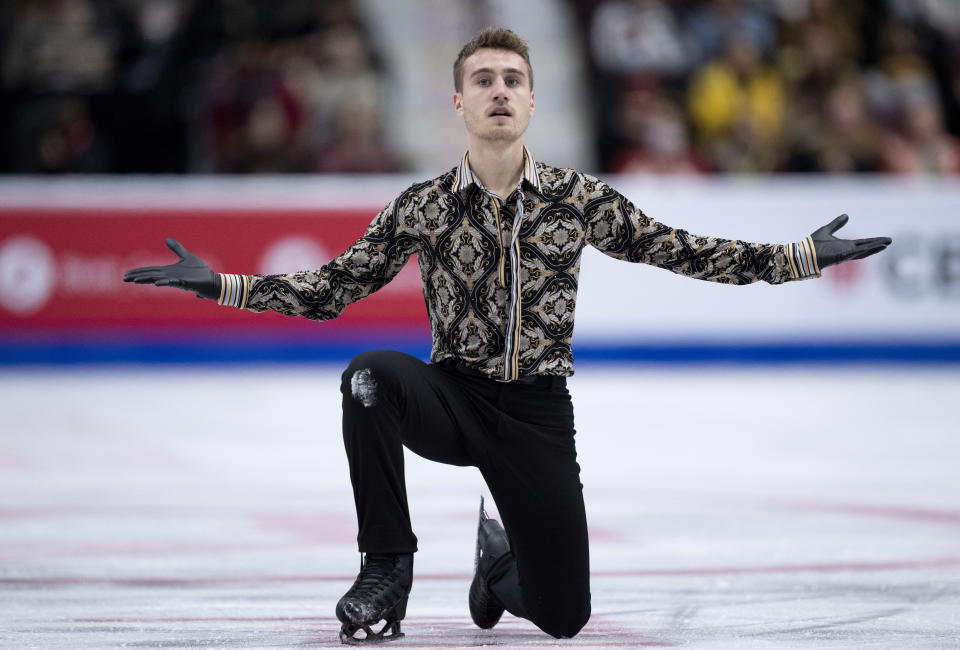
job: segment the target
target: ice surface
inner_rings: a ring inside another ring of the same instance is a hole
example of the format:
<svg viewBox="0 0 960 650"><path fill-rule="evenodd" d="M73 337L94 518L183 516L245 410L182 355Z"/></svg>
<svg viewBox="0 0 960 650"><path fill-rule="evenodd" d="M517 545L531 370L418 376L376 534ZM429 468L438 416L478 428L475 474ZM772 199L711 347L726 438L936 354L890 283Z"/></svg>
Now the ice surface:
<svg viewBox="0 0 960 650"><path fill-rule="evenodd" d="M494 630L480 631L471 625L465 601L472 568L477 502L483 487L477 470L440 466L408 455L408 487L420 547L403 639L386 647L757 648L960 648L960 373L954 371L855 370L615 370L587 366L570 382L577 411L578 443L591 531L594 616L576 639L557 641L509 614ZM6 372L0 379L0 648L204 647L249 648L339 647L333 605L356 575L355 522L339 427L339 371L323 367L296 369Z"/></svg>

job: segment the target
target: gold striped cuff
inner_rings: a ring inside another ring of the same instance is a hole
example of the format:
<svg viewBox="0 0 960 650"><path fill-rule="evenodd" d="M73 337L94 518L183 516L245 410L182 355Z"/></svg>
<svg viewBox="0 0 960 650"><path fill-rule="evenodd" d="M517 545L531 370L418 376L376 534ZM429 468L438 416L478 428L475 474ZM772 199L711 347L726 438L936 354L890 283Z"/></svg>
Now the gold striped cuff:
<svg viewBox="0 0 960 650"><path fill-rule="evenodd" d="M807 236L802 242L787 245L787 256L794 279L800 280L814 277L818 277L822 274L818 264L814 243L811 236Z"/></svg>
<svg viewBox="0 0 960 650"><path fill-rule="evenodd" d="M222 305L226 305L236 307L242 309L246 308L249 296L249 277L245 275L235 274L224 274L219 274L221 282L221 291L218 303Z"/></svg>

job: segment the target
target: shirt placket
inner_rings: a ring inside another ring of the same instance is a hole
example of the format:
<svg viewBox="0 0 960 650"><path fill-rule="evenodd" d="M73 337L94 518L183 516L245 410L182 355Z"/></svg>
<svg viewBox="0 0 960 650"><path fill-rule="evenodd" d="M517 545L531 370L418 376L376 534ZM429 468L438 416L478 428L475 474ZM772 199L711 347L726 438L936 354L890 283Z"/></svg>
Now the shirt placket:
<svg viewBox="0 0 960 650"><path fill-rule="evenodd" d="M513 381L519 377L519 352L521 317L520 272L520 257L519 234L524 215L523 200L523 195L518 186L516 214L511 234L510 254L511 258L511 317L508 324L507 357L510 361L509 369L505 367L505 381Z"/></svg>
<svg viewBox="0 0 960 650"><path fill-rule="evenodd" d="M501 198L488 190L484 189L493 203L495 220L498 231L498 240L501 244L501 254L498 271L498 279L501 285L509 289L509 299L507 313L507 322L503 364L503 374L500 381L508 382L516 380L519 376L519 348L521 317L521 309L519 260L520 256L519 243L519 234L524 214L522 186L518 186L515 218L512 225L509 243L505 251L502 240ZM506 255L509 255L510 265L509 278L505 278L504 266Z"/></svg>

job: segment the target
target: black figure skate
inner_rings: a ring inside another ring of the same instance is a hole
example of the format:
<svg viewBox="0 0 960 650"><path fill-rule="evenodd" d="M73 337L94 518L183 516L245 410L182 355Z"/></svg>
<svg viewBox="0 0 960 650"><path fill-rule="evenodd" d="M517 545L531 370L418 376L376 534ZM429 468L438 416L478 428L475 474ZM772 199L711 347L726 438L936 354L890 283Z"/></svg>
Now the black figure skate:
<svg viewBox="0 0 960 650"><path fill-rule="evenodd" d="M498 559L509 551L509 543L504 529L498 521L489 518L484 509L483 496L481 499L475 560L475 573L469 592L469 608L473 622L482 629L489 629L496 625L506 609L489 588L489 579Z"/></svg>
<svg viewBox="0 0 960 650"><path fill-rule="evenodd" d="M355 645L392 641L405 636L400 630L400 621L404 618L412 581L413 554L367 554L362 557L361 570L353 585L339 601L336 607L336 615L342 624L339 636L342 643ZM377 632L371 627L383 620L383 625Z"/></svg>

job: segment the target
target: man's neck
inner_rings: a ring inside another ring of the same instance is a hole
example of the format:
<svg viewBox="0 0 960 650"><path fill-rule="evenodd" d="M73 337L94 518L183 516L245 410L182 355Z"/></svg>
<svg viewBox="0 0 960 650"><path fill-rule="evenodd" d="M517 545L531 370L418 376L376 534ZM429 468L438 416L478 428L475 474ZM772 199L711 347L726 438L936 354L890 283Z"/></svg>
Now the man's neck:
<svg viewBox="0 0 960 650"><path fill-rule="evenodd" d="M510 143L469 142L469 161L471 170L480 180L487 189L504 199L508 197L518 185L523 175L524 160L523 143L518 140Z"/></svg>

